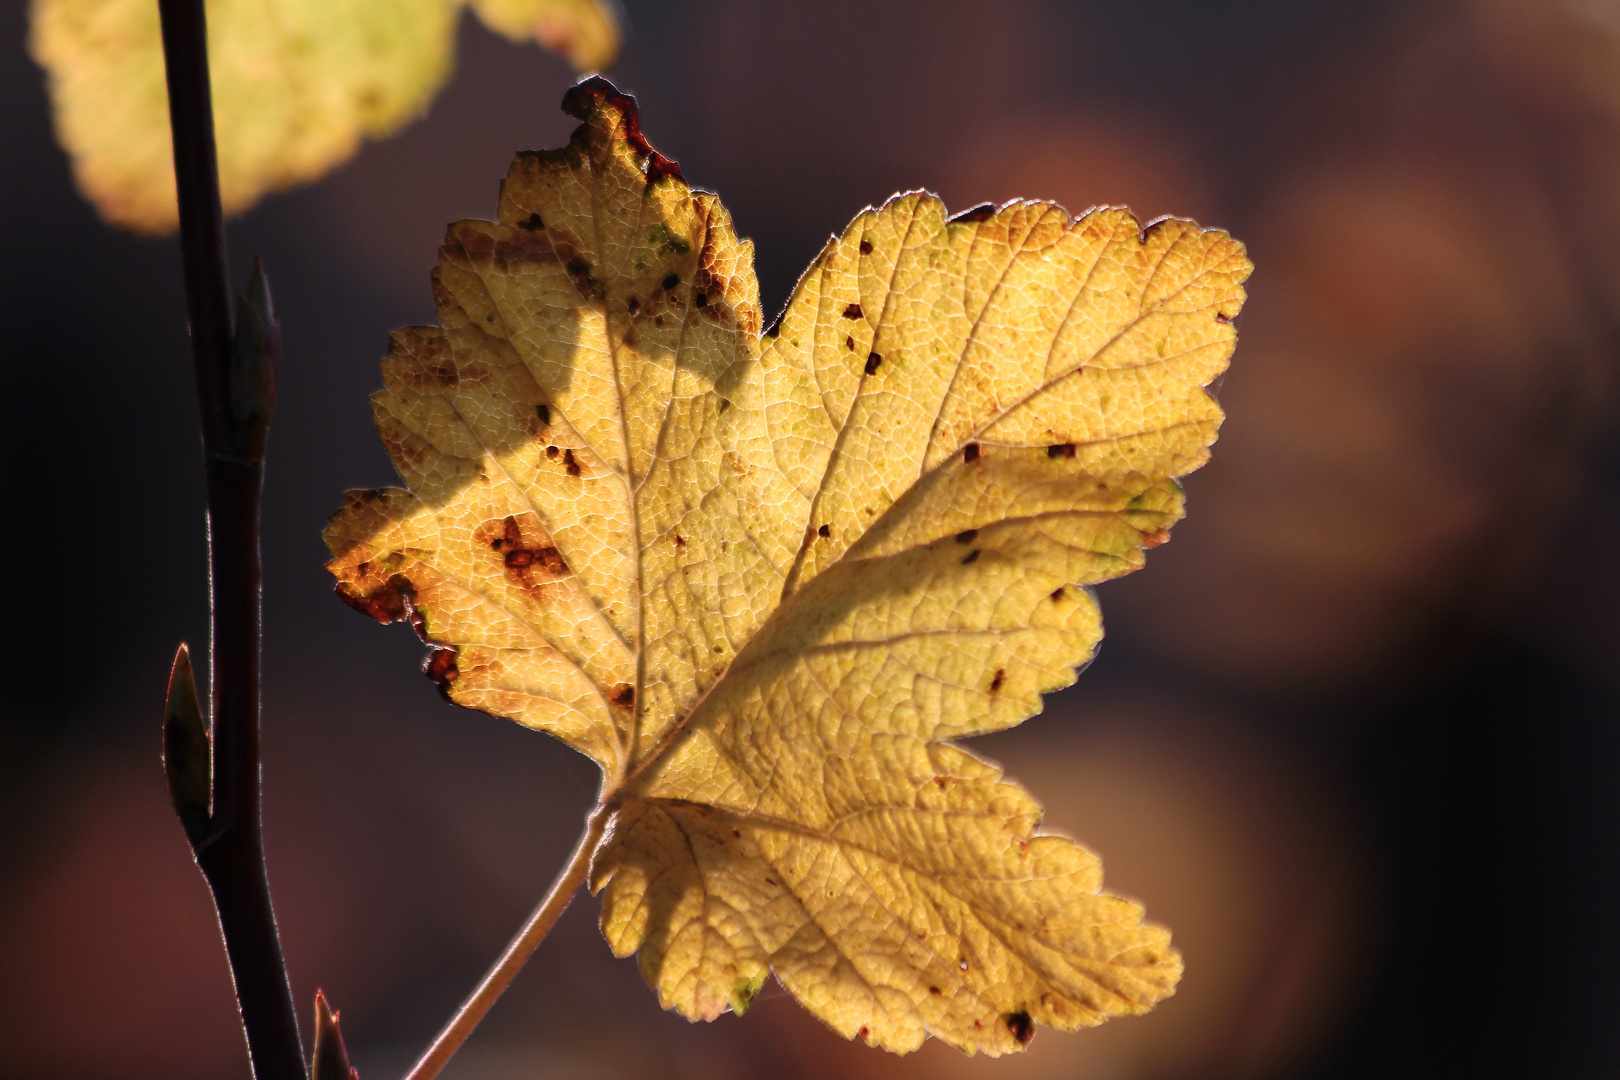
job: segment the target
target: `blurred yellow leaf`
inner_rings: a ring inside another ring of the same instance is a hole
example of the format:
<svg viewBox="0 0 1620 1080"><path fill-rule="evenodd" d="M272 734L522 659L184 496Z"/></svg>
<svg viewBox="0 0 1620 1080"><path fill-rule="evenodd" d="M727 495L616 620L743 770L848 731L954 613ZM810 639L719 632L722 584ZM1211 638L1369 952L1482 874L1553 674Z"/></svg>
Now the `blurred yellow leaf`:
<svg viewBox="0 0 1620 1080"><path fill-rule="evenodd" d="M209 0L207 12L221 195L226 214L245 212L264 194L317 179L356 154L362 138L384 138L424 111L451 70L455 22L463 0ZM58 138L70 154L79 188L107 221L143 234L173 232L177 218L161 37L156 0L32 0L30 52L47 73ZM611 63L618 46L617 21L603 0L473 0L473 8L488 25L516 41L534 38L586 71Z"/></svg>
<svg viewBox="0 0 1620 1080"><path fill-rule="evenodd" d="M619 23L611 0L468 0L484 24L517 42L534 40L565 58L580 72L598 70L612 64L619 50Z"/></svg>
<svg viewBox="0 0 1620 1080"><path fill-rule="evenodd" d="M776 328L762 333L752 252L715 196L692 190L640 134L633 100L596 78L571 90L564 107L585 121L563 150L519 154L502 188L498 220L452 224L433 279L441 325L396 331L373 408L377 427L409 490L352 491L326 531L340 596L382 621L408 619L435 648L426 668L452 700L553 734L600 763L612 822L591 866L605 934L617 955L634 953L663 1004L697 1020L744 1009L770 973L838 1033L904 1052L931 1033L967 1051L1018 1051L1040 1022L1069 1029L1148 1009L1174 990L1182 961L1137 904L1102 892L1099 859L1073 840L1039 831L1040 807L996 768L950 741L1019 724L1091 657L1102 631L1090 585L1135 570L1183 511L1177 477L1204 463L1222 414L1203 388L1226 367L1250 263L1229 236L1170 218L1143 230L1127 210L1103 209L1074 220L1052 203L1020 202L949 217L937 198L913 192L863 212L813 260Z"/></svg>

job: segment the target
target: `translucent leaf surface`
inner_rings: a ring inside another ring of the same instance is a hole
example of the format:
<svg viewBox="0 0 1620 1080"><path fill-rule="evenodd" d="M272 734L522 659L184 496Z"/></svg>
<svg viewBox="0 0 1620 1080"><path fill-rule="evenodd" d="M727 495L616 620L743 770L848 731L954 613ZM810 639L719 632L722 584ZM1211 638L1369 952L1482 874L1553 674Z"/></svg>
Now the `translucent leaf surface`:
<svg viewBox="0 0 1620 1080"><path fill-rule="evenodd" d="M353 156L363 139L387 136L424 111L451 70L454 26L461 0L208 0L207 18L222 201L227 215L247 210L265 193L316 179ZM72 158L75 177L83 193L109 222L143 233L173 232L177 218L163 57L156 0L32 0L31 53L47 72L58 138ZM537 39L586 71L610 63L618 48L617 22L602 0L473 0L473 7L485 22L514 40Z"/></svg>
<svg viewBox="0 0 1620 1080"><path fill-rule="evenodd" d="M409 489L350 492L326 532L340 596L381 620L408 619L434 647L427 668L452 700L552 733L600 763L614 820L592 863L606 937L618 955L635 954L663 1004L697 1020L744 1009L770 973L838 1033L904 1052L932 1034L968 1051L1017 1051L1040 1023L1069 1029L1148 1009L1173 991L1182 961L1136 903L1104 893L1099 859L1073 839L1041 832L1034 799L952 740L1021 723L1092 656L1102 631L1090 585L1135 570L1183 511L1177 478L1204 463L1222 414L1203 388L1226 367L1249 261L1226 234L1170 218L1143 229L1126 210L1102 209L1076 219L1051 203L1021 202L951 217L934 196L910 192L862 213L811 263L776 327L762 333L752 254L715 196L694 190L640 135L633 101L596 78L572 90L564 106L585 121L565 149L518 156L502 188L498 220L452 224L433 279L441 325L396 332L373 407L378 429Z"/></svg>

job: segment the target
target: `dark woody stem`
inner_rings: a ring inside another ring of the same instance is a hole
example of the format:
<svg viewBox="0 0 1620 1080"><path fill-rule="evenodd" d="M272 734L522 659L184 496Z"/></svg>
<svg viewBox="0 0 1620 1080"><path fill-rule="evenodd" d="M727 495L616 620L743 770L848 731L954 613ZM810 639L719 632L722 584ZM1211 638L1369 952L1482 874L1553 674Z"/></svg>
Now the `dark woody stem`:
<svg viewBox="0 0 1620 1080"><path fill-rule="evenodd" d="M260 508L264 442L274 397L278 336L262 272L256 271L233 334L214 135L203 0L158 0L166 65L184 271L205 458L211 593L211 738L166 742L171 786L198 863L213 893L256 1080L304 1080L306 1075L292 999L271 904L262 847L259 743L261 618ZM187 775L213 777L209 807L180 805L187 787L175 788L182 746L205 754L211 744L212 766ZM177 709L171 682L171 713Z"/></svg>

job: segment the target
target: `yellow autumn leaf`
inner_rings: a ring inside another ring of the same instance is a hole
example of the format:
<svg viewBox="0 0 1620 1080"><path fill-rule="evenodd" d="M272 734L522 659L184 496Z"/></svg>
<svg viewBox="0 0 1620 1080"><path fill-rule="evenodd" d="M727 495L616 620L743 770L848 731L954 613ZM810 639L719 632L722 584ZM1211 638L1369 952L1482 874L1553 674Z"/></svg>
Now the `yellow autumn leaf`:
<svg viewBox="0 0 1620 1080"><path fill-rule="evenodd" d="M836 1032L904 1053L932 1034L966 1051L1016 1052L1040 1023L1070 1029L1148 1010L1175 988L1182 961L1136 903L1103 892L1099 859L1073 839L1041 831L1036 801L953 740L1020 724L1092 656L1102 631L1090 585L1135 570L1183 511L1177 478L1204 463L1222 414L1203 388L1226 367L1250 263L1228 235L1170 218L1143 229L1127 210L1101 209L1074 219L1054 204L1024 201L949 217L937 197L911 192L862 213L813 260L776 327L762 333L752 252L715 196L694 190L640 135L634 101L597 77L571 90L563 106L584 122L565 149L518 155L502 187L498 219L451 225L433 279L441 326L396 331L372 407L377 427L409 490L351 491L325 532L341 597L383 622L407 618L434 647L426 667L451 700L551 733L599 762L611 822L591 864L605 935L617 955L635 954L662 1004L696 1020L744 1009L770 973Z"/></svg>
<svg viewBox="0 0 1620 1080"><path fill-rule="evenodd" d="M389 136L425 110L451 70L455 25L463 0L208 0L207 18L221 196L226 214L244 213L265 194L317 179L355 155L362 139ZM76 182L106 220L137 232L160 235L176 229L177 215L163 56L156 0L32 0L30 50L47 74L58 139L71 156ZM609 0L470 0L482 20L515 41L538 40L586 71L610 64L618 48L617 21Z"/></svg>

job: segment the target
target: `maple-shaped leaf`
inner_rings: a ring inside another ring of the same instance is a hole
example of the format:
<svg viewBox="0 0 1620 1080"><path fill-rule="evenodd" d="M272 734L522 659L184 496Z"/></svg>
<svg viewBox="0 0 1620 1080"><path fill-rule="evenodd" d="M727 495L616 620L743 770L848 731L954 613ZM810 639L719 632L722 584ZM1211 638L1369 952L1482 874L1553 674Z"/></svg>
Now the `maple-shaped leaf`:
<svg viewBox="0 0 1620 1080"><path fill-rule="evenodd" d="M207 0L206 10L221 199L226 215L247 211L263 194L314 180L354 156L363 138L385 138L424 111L450 72L456 21L464 0ZM140 233L164 234L178 227L163 50L156 0L32 0L30 51L47 73L58 139L70 154L77 186L107 221ZM515 41L535 40L560 53L582 71L607 66L618 52L618 29L612 0L465 0L486 24Z"/></svg>
<svg viewBox="0 0 1620 1080"><path fill-rule="evenodd" d="M905 1052L932 1034L967 1051L1018 1051L1039 1023L1070 1029L1149 1009L1174 990L1182 961L1136 903L1103 892L1099 859L1073 839L1042 832L1035 800L952 740L1019 724L1093 655L1102 631L1090 585L1135 570L1183 511L1177 478L1204 463L1222 414L1203 388L1226 367L1250 262L1228 235L1170 218L1143 229L1126 210L1102 209L1074 219L1053 203L1021 202L949 216L937 197L911 192L862 213L814 259L776 326L762 333L752 252L715 196L693 190L640 133L634 101L596 78L571 90L563 107L584 121L563 150L518 155L502 187L498 219L451 225L432 281L441 325L395 332L373 406L376 425L409 490L352 491L326 531L340 596L383 622L407 618L433 647L426 668L452 701L547 731L599 762L611 824L591 863L606 938L618 956L634 954L663 1004L697 1020L744 1009L770 973L839 1034Z"/></svg>

